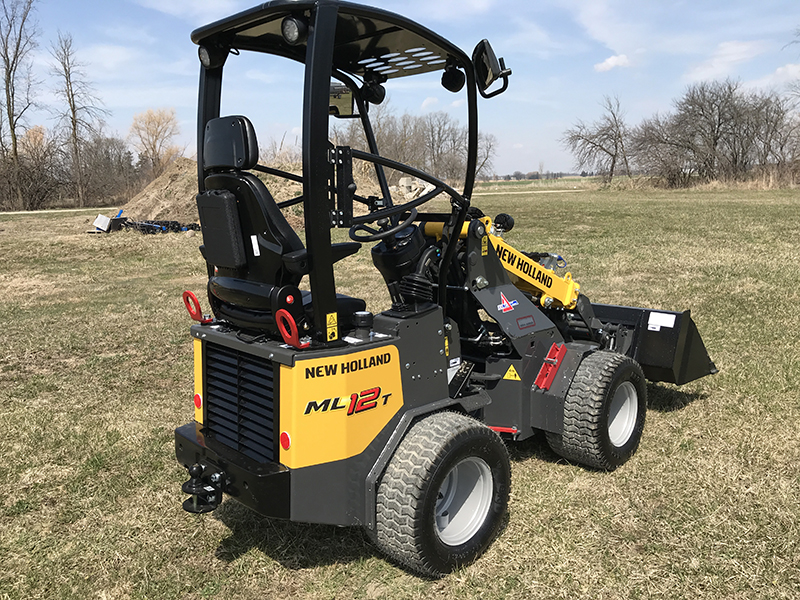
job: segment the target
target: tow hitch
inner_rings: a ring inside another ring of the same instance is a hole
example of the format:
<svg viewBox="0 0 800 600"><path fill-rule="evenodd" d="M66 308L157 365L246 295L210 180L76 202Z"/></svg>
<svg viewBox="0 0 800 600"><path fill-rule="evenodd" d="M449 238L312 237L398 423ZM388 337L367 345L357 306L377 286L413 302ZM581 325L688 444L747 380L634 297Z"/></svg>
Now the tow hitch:
<svg viewBox="0 0 800 600"><path fill-rule="evenodd" d="M188 512L198 514L210 512L217 508L222 499L222 485L224 478L223 473L213 473L210 477L210 483L206 483L201 479L204 469L202 465L196 463L188 468L190 479L182 485L182 491L191 496L183 502L183 508Z"/></svg>

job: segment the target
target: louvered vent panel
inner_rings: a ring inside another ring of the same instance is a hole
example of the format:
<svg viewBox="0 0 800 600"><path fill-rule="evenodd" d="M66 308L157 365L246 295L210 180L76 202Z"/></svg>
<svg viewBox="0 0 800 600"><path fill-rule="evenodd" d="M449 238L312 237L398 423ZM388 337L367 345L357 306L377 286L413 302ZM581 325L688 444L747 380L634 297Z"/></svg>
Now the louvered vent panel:
<svg viewBox="0 0 800 600"><path fill-rule="evenodd" d="M218 441L259 462L270 462L274 460L274 404L273 369L271 361L266 360L215 344L206 343L205 373L206 391L205 403L206 407L205 429Z"/></svg>

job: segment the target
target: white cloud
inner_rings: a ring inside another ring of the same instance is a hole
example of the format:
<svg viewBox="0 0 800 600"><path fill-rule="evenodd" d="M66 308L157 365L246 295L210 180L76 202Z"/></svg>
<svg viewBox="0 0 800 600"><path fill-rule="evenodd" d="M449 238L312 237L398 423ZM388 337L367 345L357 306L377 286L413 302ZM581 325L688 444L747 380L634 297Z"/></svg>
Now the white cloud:
<svg viewBox="0 0 800 600"><path fill-rule="evenodd" d="M153 35L144 27L118 26L109 26L102 29L102 33L108 38L117 42L127 42L134 43L140 47L144 44L151 45L159 42L158 38Z"/></svg>
<svg viewBox="0 0 800 600"><path fill-rule="evenodd" d="M277 82L278 78L274 74L265 72L257 69L250 69L245 73L245 77L252 80L259 81L263 83L272 84Z"/></svg>
<svg viewBox="0 0 800 600"><path fill-rule="evenodd" d="M580 24L591 39L604 45L616 55L640 53L644 51L671 54L690 54L706 46L708 38L708 31L695 31L692 24L682 21L680 27L674 27L673 22L676 10L673 4L667 3L615 0L594 0L590 2L575 0L564 0L567 8L571 9L576 22Z"/></svg>
<svg viewBox="0 0 800 600"><path fill-rule="evenodd" d="M718 79L731 75L737 65L751 60L766 51L768 45L762 41L751 41L747 42L733 41L727 41L719 44L712 56L702 63L694 67L686 74L685 79L691 82Z"/></svg>
<svg viewBox="0 0 800 600"><path fill-rule="evenodd" d="M141 6L192 22L204 23L223 18L239 11L247 7L240 1L232 0L135 0Z"/></svg>
<svg viewBox="0 0 800 600"><path fill-rule="evenodd" d="M82 56L91 57L89 61L92 69L92 77L99 80L116 79L122 79L128 74L131 67L140 65L142 61L142 52L131 47L112 44L98 44L85 48Z"/></svg>
<svg viewBox="0 0 800 600"><path fill-rule="evenodd" d="M574 49L563 42L555 40L546 29L535 22L524 18L516 18L513 23L514 29L512 33L502 40L502 47L508 51L529 54L545 59L556 53L560 54ZM500 47L500 41L497 46Z"/></svg>
<svg viewBox="0 0 800 600"><path fill-rule="evenodd" d="M778 68L773 72L766 76L756 80L747 82L746 87L754 89L772 89L779 90L789 85L800 81L800 64L790 63Z"/></svg>
<svg viewBox="0 0 800 600"><path fill-rule="evenodd" d="M471 16L486 14L499 4L496 0L437 0L433 3L429 0L384 0L380 3L382 8L416 19L423 23L427 20L445 20L449 22L456 20L462 20Z"/></svg>
<svg viewBox="0 0 800 600"><path fill-rule="evenodd" d="M437 104L439 102L438 98L432 97L428 97L423 101L421 106L422 110L425 110L432 107Z"/></svg>
<svg viewBox="0 0 800 600"><path fill-rule="evenodd" d="M621 54L619 55L615 55L608 58L602 62L594 65L594 70L598 72L605 72L617 67L626 67L630 66L630 62L626 54Z"/></svg>

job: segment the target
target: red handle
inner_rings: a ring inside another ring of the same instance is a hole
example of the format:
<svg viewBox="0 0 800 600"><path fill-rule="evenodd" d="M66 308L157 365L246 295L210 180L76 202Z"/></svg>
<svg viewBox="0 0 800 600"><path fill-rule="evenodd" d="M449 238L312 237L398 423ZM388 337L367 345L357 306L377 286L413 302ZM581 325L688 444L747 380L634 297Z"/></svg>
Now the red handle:
<svg viewBox="0 0 800 600"><path fill-rule="evenodd" d="M279 309L276 313L276 322L280 333L285 343L295 348L300 349L308 347L310 343L301 343L299 340L299 334L297 325L292 316L286 309Z"/></svg>
<svg viewBox="0 0 800 600"><path fill-rule="evenodd" d="M183 293L182 298L188 312L193 320L197 321L203 324L209 323L213 319L203 316L199 301L195 294L188 290Z"/></svg>

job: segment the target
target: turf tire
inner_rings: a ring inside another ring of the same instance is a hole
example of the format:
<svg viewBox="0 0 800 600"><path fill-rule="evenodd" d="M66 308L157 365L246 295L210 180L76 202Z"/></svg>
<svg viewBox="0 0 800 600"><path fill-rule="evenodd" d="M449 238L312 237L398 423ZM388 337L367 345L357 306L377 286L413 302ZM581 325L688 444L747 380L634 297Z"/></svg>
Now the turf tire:
<svg viewBox="0 0 800 600"><path fill-rule="evenodd" d="M415 572L432 577L439 577L473 561L485 551L501 529L507 508L510 486L510 466L507 448L497 434L473 418L458 413L444 412L433 414L415 423L400 444L381 478L377 496L375 541L380 550L393 560ZM459 523L455 533L443 525L442 509L453 489L469 496L464 502L453 501L452 524Z"/></svg>
<svg viewBox="0 0 800 600"><path fill-rule="evenodd" d="M547 440L553 451L571 461L602 470L613 470L626 462L636 451L640 442L645 422L646 404L646 381L641 368L637 362L622 354L606 351L597 351L585 357L576 372L565 399L562 434L547 433Z"/></svg>

